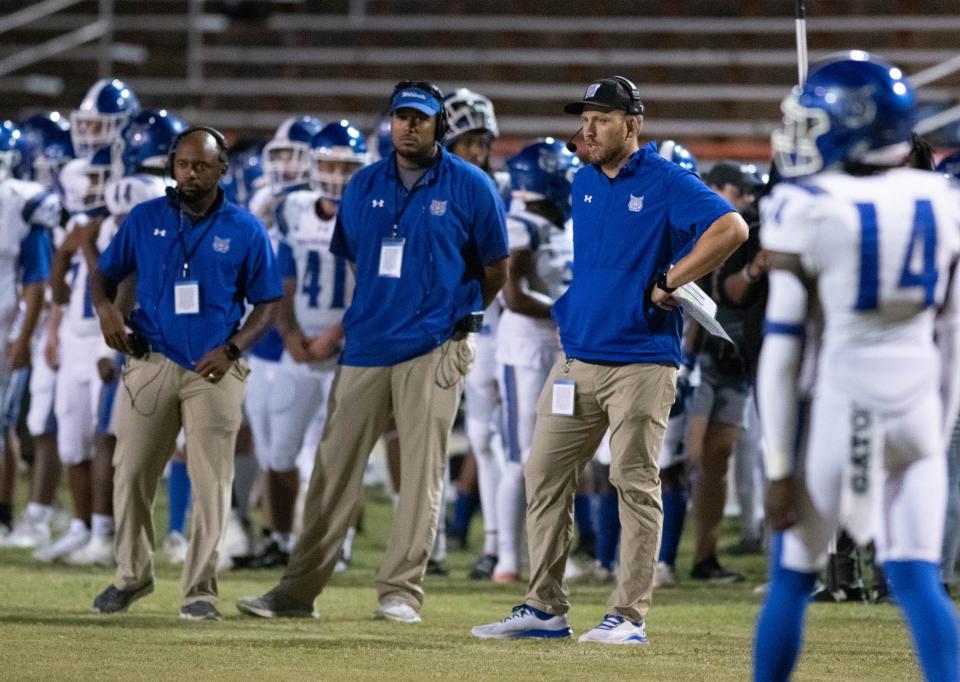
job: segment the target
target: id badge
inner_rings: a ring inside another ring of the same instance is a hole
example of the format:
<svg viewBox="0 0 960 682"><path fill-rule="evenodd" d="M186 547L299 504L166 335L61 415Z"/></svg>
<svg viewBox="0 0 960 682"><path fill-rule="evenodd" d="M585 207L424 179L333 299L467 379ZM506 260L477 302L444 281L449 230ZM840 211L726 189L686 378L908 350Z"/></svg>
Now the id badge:
<svg viewBox="0 0 960 682"><path fill-rule="evenodd" d="M175 313L179 315L196 314L200 313L199 283L195 280L186 280L175 283Z"/></svg>
<svg viewBox="0 0 960 682"><path fill-rule="evenodd" d="M575 394L575 382L571 380L557 380L553 382L552 405L552 412L555 415L568 416L574 416Z"/></svg>
<svg viewBox="0 0 960 682"><path fill-rule="evenodd" d="M383 277L400 278L403 259L403 251L405 239L401 238L386 238L382 240L381 247L379 269L379 276Z"/></svg>

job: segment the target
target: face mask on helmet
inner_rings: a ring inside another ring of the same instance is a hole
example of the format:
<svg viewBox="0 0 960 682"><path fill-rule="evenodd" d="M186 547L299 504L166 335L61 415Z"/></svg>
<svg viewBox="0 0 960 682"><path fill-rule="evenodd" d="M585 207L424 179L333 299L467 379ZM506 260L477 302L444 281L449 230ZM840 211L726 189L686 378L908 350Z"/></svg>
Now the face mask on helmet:
<svg viewBox="0 0 960 682"><path fill-rule="evenodd" d="M311 186L326 198L338 202L342 197L343 191L347 184L356 172L360 170L365 164L360 162L328 159L322 157L315 159L314 170L311 180Z"/></svg>
<svg viewBox="0 0 960 682"><path fill-rule="evenodd" d="M89 157L99 148L110 144L118 138L132 116L139 112L139 103L133 92L122 81L106 79L96 82L87 93L79 108L70 114L71 133L74 149L78 157Z"/></svg>
<svg viewBox="0 0 960 682"><path fill-rule="evenodd" d="M270 186L276 191L280 191L308 183L310 176L310 150L308 145L302 143L280 142L272 141L264 147L263 163L264 173Z"/></svg>

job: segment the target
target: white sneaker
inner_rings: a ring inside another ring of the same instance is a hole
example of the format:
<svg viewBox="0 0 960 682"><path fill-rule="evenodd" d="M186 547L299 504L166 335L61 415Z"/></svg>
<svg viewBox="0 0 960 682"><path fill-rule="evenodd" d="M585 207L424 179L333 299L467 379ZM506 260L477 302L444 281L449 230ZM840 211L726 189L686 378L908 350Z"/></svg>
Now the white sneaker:
<svg viewBox="0 0 960 682"><path fill-rule="evenodd" d="M374 614L374 619L379 620L390 620L398 622L411 624L420 623L422 619L416 610L406 602L396 598L389 598L380 603Z"/></svg>
<svg viewBox="0 0 960 682"><path fill-rule="evenodd" d="M163 545L163 551L169 563L173 565L182 565L186 557L188 545L187 541L183 534L177 531L172 531L166 535Z"/></svg>
<svg viewBox="0 0 960 682"><path fill-rule="evenodd" d="M645 623L642 621L636 624L619 615L607 614L598 626L581 636L578 641L582 643L587 642L610 644L637 645L645 645L649 644L645 631Z"/></svg>
<svg viewBox="0 0 960 682"><path fill-rule="evenodd" d="M85 545L89 542L91 534L85 523L78 519L73 519L67 532L51 545L37 550L33 552L33 558L39 561L54 561L62 558Z"/></svg>
<svg viewBox="0 0 960 682"><path fill-rule="evenodd" d="M50 523L36 520L25 513L15 525L12 532L0 541L0 547L27 549L32 549L49 545L51 541L51 530Z"/></svg>
<svg viewBox="0 0 960 682"><path fill-rule="evenodd" d="M663 562L658 562L656 566L653 581L653 588L665 588L677 586L678 578L675 567Z"/></svg>
<svg viewBox="0 0 960 682"><path fill-rule="evenodd" d="M572 635L572 630L569 625L566 615L554 616L545 613L523 604L514 607L511 615L497 622L473 627L470 632L478 638L491 639L549 638L565 638Z"/></svg>
<svg viewBox="0 0 960 682"><path fill-rule="evenodd" d="M85 545L80 548L73 551L65 557L65 562L72 565L90 565L111 566L114 564L113 543L113 536L101 536L93 535Z"/></svg>
<svg viewBox="0 0 960 682"><path fill-rule="evenodd" d="M247 556L251 554L251 543L249 535L247 531L236 512L231 511L228 516L224 537L221 550L221 555L230 558L241 556Z"/></svg>

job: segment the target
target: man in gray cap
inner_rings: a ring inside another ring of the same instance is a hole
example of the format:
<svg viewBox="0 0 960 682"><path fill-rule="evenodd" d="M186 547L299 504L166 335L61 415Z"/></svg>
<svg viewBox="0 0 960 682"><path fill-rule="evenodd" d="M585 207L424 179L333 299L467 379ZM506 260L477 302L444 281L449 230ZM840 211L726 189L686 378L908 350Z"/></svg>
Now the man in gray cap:
<svg viewBox="0 0 960 682"><path fill-rule="evenodd" d="M563 575L573 533L573 499L580 471L593 456L606 431L611 431L611 484L617 489L622 530L617 584L602 621L579 641L614 644L647 644L644 618L649 607L663 515L657 461L675 391L682 321L672 291L712 271L747 238L747 227L732 206L704 185L696 175L661 157L655 143L639 144L643 107L635 84L618 75L591 82L581 100L565 106L565 112L579 116L586 148L580 157L588 163L574 177L571 196L574 240L573 279L568 291L553 305L552 314L559 328L563 348L538 400L536 429L525 471L530 577L526 600L501 621L473 628L473 635L483 638L560 638L572 635L566 616L569 606Z"/></svg>

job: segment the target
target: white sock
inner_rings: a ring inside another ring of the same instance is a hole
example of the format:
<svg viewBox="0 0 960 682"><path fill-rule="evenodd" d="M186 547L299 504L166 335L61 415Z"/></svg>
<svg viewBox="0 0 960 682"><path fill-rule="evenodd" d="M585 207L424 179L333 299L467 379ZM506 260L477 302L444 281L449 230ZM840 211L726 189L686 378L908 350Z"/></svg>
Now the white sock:
<svg viewBox="0 0 960 682"><path fill-rule="evenodd" d="M496 555L497 547L498 520L497 515L497 491L502 474L502 464L490 444L491 440L488 436L485 440L476 436L475 440L487 443L486 447L474 450L478 474L478 486L480 495L482 516L485 536L483 554ZM470 431L472 421L480 421L467 419L468 435ZM474 424L472 428L477 429L478 425Z"/></svg>
<svg viewBox="0 0 960 682"><path fill-rule="evenodd" d="M114 518L110 515L96 514L95 512L92 516L91 530L94 536L102 538L113 536L114 531Z"/></svg>
<svg viewBox="0 0 960 682"><path fill-rule="evenodd" d="M352 556L352 547L356 532L356 527L350 527L347 531L345 539L342 548L342 556L344 560L349 562Z"/></svg>
<svg viewBox="0 0 960 682"><path fill-rule="evenodd" d="M29 502L25 510L25 516L35 523L47 524L51 521L54 511L52 506L39 504L34 502Z"/></svg>
<svg viewBox="0 0 960 682"><path fill-rule="evenodd" d="M496 508L498 518L497 549L498 563L496 573L518 573L517 557L518 547L518 537L525 510L522 508L524 495L522 466L518 463L510 462L505 467L498 487Z"/></svg>
<svg viewBox="0 0 960 682"><path fill-rule="evenodd" d="M282 533L275 531L271 531L271 539L276 542L281 550L288 553L291 551L293 543L293 537L292 533Z"/></svg>

